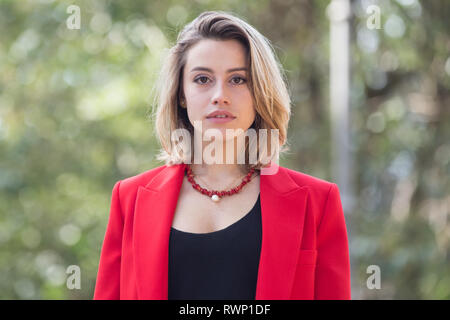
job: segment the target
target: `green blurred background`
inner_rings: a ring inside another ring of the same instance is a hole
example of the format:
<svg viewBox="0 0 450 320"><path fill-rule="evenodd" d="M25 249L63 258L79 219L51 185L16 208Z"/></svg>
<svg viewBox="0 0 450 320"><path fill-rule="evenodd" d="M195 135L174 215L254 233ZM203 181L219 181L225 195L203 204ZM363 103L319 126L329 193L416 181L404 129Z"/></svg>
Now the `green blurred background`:
<svg viewBox="0 0 450 320"><path fill-rule="evenodd" d="M240 0L154 1L0 1L0 299L92 299L101 247L108 218L112 187L116 181L161 165L155 158L158 148L149 116L153 95L152 89L165 52L174 42L181 27L203 11L222 10L235 13L254 26L271 41L286 72L292 97L292 116L289 129L290 153L280 159L280 164L332 182L329 95L329 21L326 11L329 1L285 0L244 1ZM357 202L352 212L346 212L351 254L353 299L450 299L449 243L450 235L450 37L450 0L354 0L352 4L350 121L351 143L355 164L352 168ZM366 7L372 4L381 7L381 29L368 30ZM67 9L72 4L81 8L81 29L69 30L66 25ZM81 269L81 289L68 290L66 268L75 264ZM367 289L368 265L378 265L381 271L381 289Z"/></svg>

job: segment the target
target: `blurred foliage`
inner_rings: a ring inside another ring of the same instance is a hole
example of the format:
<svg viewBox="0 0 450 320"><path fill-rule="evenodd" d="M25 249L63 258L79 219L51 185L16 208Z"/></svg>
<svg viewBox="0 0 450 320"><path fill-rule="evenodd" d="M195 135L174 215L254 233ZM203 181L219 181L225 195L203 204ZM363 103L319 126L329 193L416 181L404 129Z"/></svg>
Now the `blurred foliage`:
<svg viewBox="0 0 450 320"><path fill-rule="evenodd" d="M178 31L202 11L223 10L232 12L245 19L271 40L286 71L293 103L289 135L291 152L279 161L281 165L330 181L329 68L329 23L326 12L329 1L286 0L230 1L207 0L187 1L0 1L0 105L0 299L92 299L100 252L108 217L112 187L117 180L132 176L160 165L155 159L158 148L148 116L153 95L152 90L165 50L174 43ZM353 298L360 299L450 299L449 249L450 177L450 38L450 2L443 0L354 0L352 4L352 48L351 135L356 166L354 170L358 204L354 211L346 214L351 250ZM368 265L378 265L381 269L381 290L369 290L366 286ZM77 264L81 269L81 290L68 290L66 268ZM381 29L370 30L366 24L368 16L366 9L372 3L381 8ZM81 7L81 29L67 29L68 6L73 4Z"/></svg>

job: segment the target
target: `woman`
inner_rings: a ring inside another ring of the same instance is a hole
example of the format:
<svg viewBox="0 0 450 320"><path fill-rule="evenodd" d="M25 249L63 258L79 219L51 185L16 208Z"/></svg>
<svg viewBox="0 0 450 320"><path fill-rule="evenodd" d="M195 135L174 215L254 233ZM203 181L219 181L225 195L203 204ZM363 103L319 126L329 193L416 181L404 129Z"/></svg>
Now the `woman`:
<svg viewBox="0 0 450 320"><path fill-rule="evenodd" d="M286 134L290 113L290 102L279 64L268 41L250 25L235 16L222 12L204 12L182 30L174 47L170 51L160 75L156 116L156 130L162 146L160 157L166 164L138 175L117 182L113 189L110 215L101 254L94 299L350 299L350 266L346 226L337 185L278 165L275 161L281 146L286 149Z"/></svg>

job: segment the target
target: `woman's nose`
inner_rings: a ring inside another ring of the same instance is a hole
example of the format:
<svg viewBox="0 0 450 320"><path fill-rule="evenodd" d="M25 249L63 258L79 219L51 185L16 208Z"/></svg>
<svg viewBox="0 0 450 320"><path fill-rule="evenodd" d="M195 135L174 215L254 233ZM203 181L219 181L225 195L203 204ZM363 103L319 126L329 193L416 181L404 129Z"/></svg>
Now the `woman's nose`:
<svg viewBox="0 0 450 320"><path fill-rule="evenodd" d="M225 88L225 84L221 83L222 82L217 82L212 99L212 103L215 105L217 104L222 105L226 105L230 103L230 101L227 92Z"/></svg>

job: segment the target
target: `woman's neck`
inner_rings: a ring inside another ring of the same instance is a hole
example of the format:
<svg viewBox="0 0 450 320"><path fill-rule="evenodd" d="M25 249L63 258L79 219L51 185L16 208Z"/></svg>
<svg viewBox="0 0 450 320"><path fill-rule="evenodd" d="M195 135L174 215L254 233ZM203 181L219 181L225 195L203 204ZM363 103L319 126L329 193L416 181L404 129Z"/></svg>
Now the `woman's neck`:
<svg viewBox="0 0 450 320"><path fill-rule="evenodd" d="M201 164L191 164L189 165L196 176L198 176L205 180L209 181L212 183L217 183L234 179L243 176L248 173L244 171L245 169L242 165L236 164L209 164L203 163Z"/></svg>

